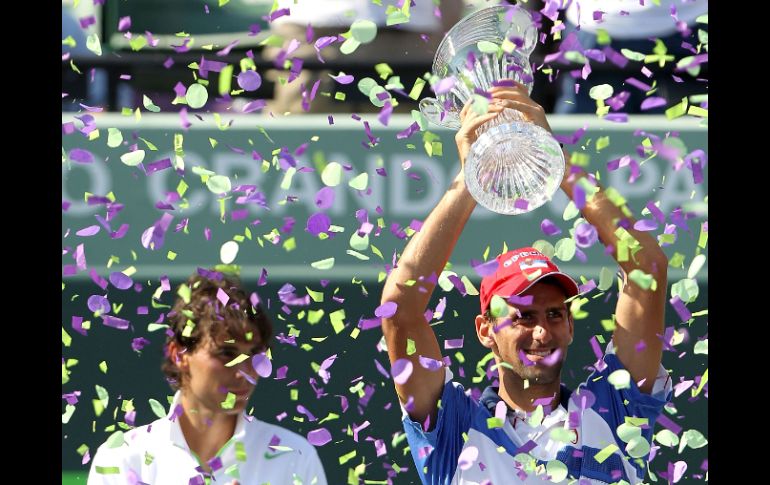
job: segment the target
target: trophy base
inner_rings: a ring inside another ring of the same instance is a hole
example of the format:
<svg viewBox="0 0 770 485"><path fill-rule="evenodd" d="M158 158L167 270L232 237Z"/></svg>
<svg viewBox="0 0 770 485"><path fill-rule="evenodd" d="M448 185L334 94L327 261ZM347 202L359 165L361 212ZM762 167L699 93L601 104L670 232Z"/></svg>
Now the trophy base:
<svg viewBox="0 0 770 485"><path fill-rule="evenodd" d="M547 130L526 121L508 121L502 124L486 128L471 147L464 166L465 181L470 193L479 204L494 212L506 215L515 215L529 212L541 206L551 199L561 184L565 170L565 161L560 145Z"/></svg>

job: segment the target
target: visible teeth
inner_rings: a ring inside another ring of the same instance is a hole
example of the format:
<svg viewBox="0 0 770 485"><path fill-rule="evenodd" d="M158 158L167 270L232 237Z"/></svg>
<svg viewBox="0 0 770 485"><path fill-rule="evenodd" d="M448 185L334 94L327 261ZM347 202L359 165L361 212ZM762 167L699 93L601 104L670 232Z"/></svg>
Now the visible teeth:
<svg viewBox="0 0 770 485"><path fill-rule="evenodd" d="M549 351L529 351L528 354L531 355L539 356L543 357L547 356L551 353L550 349Z"/></svg>

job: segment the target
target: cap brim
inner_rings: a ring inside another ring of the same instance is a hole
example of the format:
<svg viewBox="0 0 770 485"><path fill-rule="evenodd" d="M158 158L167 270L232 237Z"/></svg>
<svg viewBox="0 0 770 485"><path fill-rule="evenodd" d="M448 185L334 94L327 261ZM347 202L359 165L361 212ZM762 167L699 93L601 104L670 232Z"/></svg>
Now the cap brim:
<svg viewBox="0 0 770 485"><path fill-rule="evenodd" d="M560 285L564 290L568 299L578 294L579 294L579 288L575 280L565 273L558 271L553 271L541 275L533 280L524 288L515 293L511 292L506 296L509 297L515 295L520 295L530 289L532 286L546 278L553 277L557 279ZM501 296L505 293L505 285L495 291L495 294Z"/></svg>

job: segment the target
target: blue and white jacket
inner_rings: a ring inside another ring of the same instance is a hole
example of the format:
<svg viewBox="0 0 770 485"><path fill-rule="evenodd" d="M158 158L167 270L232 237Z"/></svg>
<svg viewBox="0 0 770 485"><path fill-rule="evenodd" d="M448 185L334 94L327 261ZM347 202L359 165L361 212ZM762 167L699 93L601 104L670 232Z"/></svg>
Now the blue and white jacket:
<svg viewBox="0 0 770 485"><path fill-rule="evenodd" d="M632 379L627 388L618 389L607 380L609 375L623 368L610 342L603 359L606 365L601 371L597 370L573 393L562 384L560 405L540 421L516 417L517 411L508 411L508 419L494 421L496 407L501 400L495 388L487 387L478 402L467 395L462 385L452 382L453 374L446 368L445 383L435 427L426 433L420 423L412 421L404 409L403 423L417 471L424 485L507 485L512 484L573 483L581 485L621 483L638 484L644 479L654 423L671 395L672 383L666 371L661 365L651 395L642 393Z"/></svg>

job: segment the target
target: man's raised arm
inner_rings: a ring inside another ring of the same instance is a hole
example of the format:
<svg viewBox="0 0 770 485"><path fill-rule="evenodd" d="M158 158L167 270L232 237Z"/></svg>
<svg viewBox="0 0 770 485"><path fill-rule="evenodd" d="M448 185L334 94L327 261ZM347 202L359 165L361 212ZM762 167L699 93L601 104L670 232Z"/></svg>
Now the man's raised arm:
<svg viewBox="0 0 770 485"><path fill-rule="evenodd" d="M407 359L411 362L413 370L410 378L403 384L396 384L396 390L402 402L406 403L411 396L413 402L408 411L413 420L423 423L427 416L431 416L430 423L435 423L438 402L445 382L443 368L438 371L425 369L419 362L419 356L441 361L441 351L435 335L424 315L438 277L448 261L459 237L476 204L466 187L462 170L425 221L420 231L414 235L405 248L395 268L390 272L383 289L381 303L392 302L397 303L397 310L393 316L383 319L382 327L387 343L391 365L400 359ZM455 137L462 164L470 147L476 138L476 129L502 111L502 107L490 105L488 113L479 115L471 110L469 103L461 114L462 126ZM414 341L415 352L408 356L407 349L407 340ZM410 287L405 283L411 280L418 281Z"/></svg>
<svg viewBox="0 0 770 485"><path fill-rule="evenodd" d="M621 267L623 275L623 286L617 302L615 327L613 338L616 354L635 382L640 383L639 387L642 392L650 393L659 368L662 356L662 342L658 335L663 333L667 282L667 258L654 237L650 233L633 229L635 220L625 205L617 206L597 182L592 182L599 189L592 197L587 194L585 207L580 211L585 219L596 228L600 240L606 246L612 245L612 255ZM583 170L570 169L569 163L561 187L572 201L575 189L587 175ZM590 186L586 192L590 194Z"/></svg>

